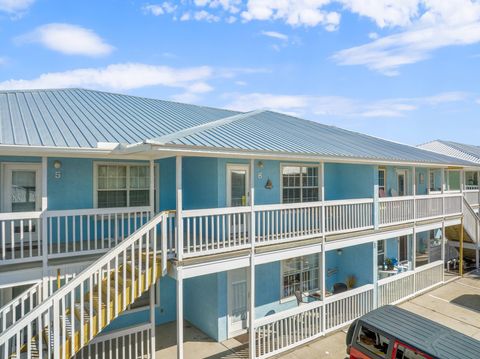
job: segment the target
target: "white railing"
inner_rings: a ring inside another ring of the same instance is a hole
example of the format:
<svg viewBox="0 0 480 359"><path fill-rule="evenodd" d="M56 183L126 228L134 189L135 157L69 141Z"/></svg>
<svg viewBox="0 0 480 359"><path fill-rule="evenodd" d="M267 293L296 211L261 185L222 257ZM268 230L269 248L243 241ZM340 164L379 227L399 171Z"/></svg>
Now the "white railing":
<svg viewBox="0 0 480 359"><path fill-rule="evenodd" d="M13 213L0 213L0 264L5 264L37 260L41 259L42 255L41 232L41 212L15 212Z"/></svg>
<svg viewBox="0 0 480 359"><path fill-rule="evenodd" d="M432 263L425 265L415 269L415 294L423 291L442 282L443 280L443 261L437 261Z"/></svg>
<svg viewBox="0 0 480 359"><path fill-rule="evenodd" d="M255 212L256 244L262 245L289 241L294 240L300 240L317 237L322 233L322 202L308 202L310 203L274 205L263 205L255 207Z"/></svg>
<svg viewBox="0 0 480 359"><path fill-rule="evenodd" d="M416 215L417 219L422 219L443 216L445 212L444 211L444 199L442 195L424 195L420 196L417 196L415 200L416 204Z"/></svg>
<svg viewBox="0 0 480 359"><path fill-rule="evenodd" d="M41 281L34 284L27 289L22 293L14 298L0 309L0 334L4 332L8 328L33 309L40 303L42 302L43 296L43 284Z"/></svg>
<svg viewBox="0 0 480 359"><path fill-rule="evenodd" d="M151 207L133 207L127 208L84 209L70 210L50 211L46 212L47 221L48 251L50 257L61 256L68 254L105 251L113 247L131 234L147 222L150 218Z"/></svg>
<svg viewBox="0 0 480 359"><path fill-rule="evenodd" d="M443 261L437 261L417 268L413 271L409 271L385 278L378 281L378 306L381 306L389 304L396 304L422 292L430 288L443 282Z"/></svg>
<svg viewBox="0 0 480 359"><path fill-rule="evenodd" d="M256 353L258 358L267 358L305 343L344 326L373 309L373 285L369 284L346 292L328 297L323 301L319 301L303 304L297 307L255 320Z"/></svg>
<svg viewBox="0 0 480 359"><path fill-rule="evenodd" d="M415 207L414 197L385 197L379 199L379 225L382 226L395 224L408 222L414 220L414 205Z"/></svg>
<svg viewBox="0 0 480 359"><path fill-rule="evenodd" d="M359 199L357 200L351 200L329 201L325 202L325 223L326 233L344 233L353 230L360 230L373 228L373 199Z"/></svg>
<svg viewBox="0 0 480 359"><path fill-rule="evenodd" d="M250 244L250 207L229 207L225 208L190 210L183 211L184 247L184 256L189 257L197 255L203 255L245 248Z"/></svg>
<svg viewBox="0 0 480 359"><path fill-rule="evenodd" d="M348 324L357 318L367 313L373 309L373 295L374 293L372 284L367 285L325 298L325 328L326 332L333 331Z"/></svg>
<svg viewBox="0 0 480 359"><path fill-rule="evenodd" d="M82 350L72 357L74 359L89 359L93 358L102 359L110 358L121 359L144 359L155 358L155 355L151 353L151 324L141 325L112 332L97 336L86 346Z"/></svg>
<svg viewBox="0 0 480 359"><path fill-rule="evenodd" d="M445 195L444 196L445 205L444 214L446 215L461 214L462 212L462 203L464 200L464 198L462 194L447 194Z"/></svg>
<svg viewBox="0 0 480 359"><path fill-rule="evenodd" d="M478 206L480 202L479 191L478 189L472 190L468 190L464 191L464 195L467 202L472 206Z"/></svg>
<svg viewBox="0 0 480 359"><path fill-rule="evenodd" d="M26 353L29 358L34 351L41 357L63 357L72 356L124 310L137 298L154 283L158 275L157 268L159 261L157 247L157 229L160 225L162 233L166 231L166 213L160 213L143 226L96 261L33 310L18 321L5 332L0 335L0 353L4 353L5 358L14 356L19 359L21 353ZM164 239L161 244L163 260L165 257L166 245ZM162 260L162 273L166 270L166 263ZM40 338L46 338L45 342Z"/></svg>
<svg viewBox="0 0 480 359"><path fill-rule="evenodd" d="M323 302L319 301L299 306L299 307L266 317L255 321L255 327L256 349L257 358L264 358L272 356L295 347L320 336L324 334L322 320Z"/></svg>
<svg viewBox="0 0 480 359"><path fill-rule="evenodd" d="M402 273L385 278L378 281L378 306L381 306L389 304L395 304L414 294L415 292L415 286L414 271L409 271Z"/></svg>

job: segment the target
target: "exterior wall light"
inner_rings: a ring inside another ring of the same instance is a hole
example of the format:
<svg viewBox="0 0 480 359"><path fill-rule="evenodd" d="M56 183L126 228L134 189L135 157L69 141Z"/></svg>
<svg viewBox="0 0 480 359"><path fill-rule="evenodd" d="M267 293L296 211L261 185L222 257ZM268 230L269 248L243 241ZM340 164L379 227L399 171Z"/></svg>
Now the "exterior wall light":
<svg viewBox="0 0 480 359"><path fill-rule="evenodd" d="M343 250L341 249L337 249L337 255L341 256L343 254Z"/></svg>
<svg viewBox="0 0 480 359"><path fill-rule="evenodd" d="M53 167L58 170L61 169L62 165L62 162L59 160L55 160L53 163Z"/></svg>
<svg viewBox="0 0 480 359"><path fill-rule="evenodd" d="M264 167L264 165L263 161L258 161L257 163L257 167L262 168Z"/></svg>

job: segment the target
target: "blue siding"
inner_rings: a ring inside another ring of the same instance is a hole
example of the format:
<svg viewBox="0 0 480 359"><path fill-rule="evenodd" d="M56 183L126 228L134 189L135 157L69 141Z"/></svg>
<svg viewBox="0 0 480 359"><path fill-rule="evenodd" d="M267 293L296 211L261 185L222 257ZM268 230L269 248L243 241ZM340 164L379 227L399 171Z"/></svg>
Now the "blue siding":
<svg viewBox="0 0 480 359"><path fill-rule="evenodd" d="M328 200L351 199L364 198L372 198L374 189L376 168L375 166L367 165L342 164L334 163L328 163L324 165L325 171L325 199Z"/></svg>
<svg viewBox="0 0 480 359"><path fill-rule="evenodd" d="M176 159L173 157L171 158L163 159L156 162L159 163L160 190L160 210L175 209L176 205Z"/></svg>
<svg viewBox="0 0 480 359"><path fill-rule="evenodd" d="M218 193L221 189L225 190L225 185L219 185L217 162L216 158L187 157L183 159L182 167L183 193L183 204L185 209L214 208L218 207Z"/></svg>
<svg viewBox="0 0 480 359"><path fill-rule="evenodd" d="M386 258L396 258L398 261L399 251L399 239L397 238L393 238L385 240L386 248Z"/></svg>

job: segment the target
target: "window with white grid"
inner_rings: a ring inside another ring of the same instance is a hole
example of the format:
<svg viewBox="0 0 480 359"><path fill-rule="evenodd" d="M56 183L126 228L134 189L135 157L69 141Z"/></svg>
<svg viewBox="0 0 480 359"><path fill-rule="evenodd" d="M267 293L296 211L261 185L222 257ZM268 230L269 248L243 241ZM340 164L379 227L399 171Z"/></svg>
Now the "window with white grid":
<svg viewBox="0 0 480 359"><path fill-rule="evenodd" d="M295 291L308 292L319 290L320 286L319 281L319 254L313 254L306 256L293 258L282 261L282 275L283 283L282 298L290 297L294 295Z"/></svg>
<svg viewBox="0 0 480 359"><path fill-rule="evenodd" d="M101 164L97 164L96 194L97 204L97 208L127 207L148 206L150 201L150 188L150 170L149 165Z"/></svg>
<svg viewBox="0 0 480 359"><path fill-rule="evenodd" d="M319 190L318 167L314 166L289 166L282 166L282 202L287 203L310 202L319 200Z"/></svg>

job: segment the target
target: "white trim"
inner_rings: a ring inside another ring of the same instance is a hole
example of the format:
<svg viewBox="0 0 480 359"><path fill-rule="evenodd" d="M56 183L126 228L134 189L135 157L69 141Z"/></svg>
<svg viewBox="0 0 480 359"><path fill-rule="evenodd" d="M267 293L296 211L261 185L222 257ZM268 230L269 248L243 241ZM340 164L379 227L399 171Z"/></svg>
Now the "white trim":
<svg viewBox="0 0 480 359"><path fill-rule="evenodd" d="M226 203L227 207L232 207L231 200L231 172L236 170L241 171L246 171L245 179L245 183L246 203L242 206L235 206L238 207L245 207L249 206L250 200L250 165L248 164L226 163Z"/></svg>
<svg viewBox="0 0 480 359"><path fill-rule="evenodd" d="M2 212L12 212L11 207L11 203L9 200L11 197L11 177L8 176L12 171L17 170L31 170L35 171L36 190L35 197L35 211L40 211L42 203L42 166L41 162L3 162L1 167L2 169L2 189L1 193L2 201Z"/></svg>
<svg viewBox="0 0 480 359"><path fill-rule="evenodd" d="M322 279L321 277L321 271L322 261L321 252L311 253L311 252L304 255L296 256L285 259L280 260L280 294L279 299L280 297L280 303L289 302L295 298L294 294L293 296L284 297L284 280L283 282L284 276L284 263L286 260L300 258L304 258L304 257L317 255L318 259L318 279L317 288L308 292L317 292L321 290ZM300 270L301 275L300 276L301 280L301 284L303 284L303 279L302 279L304 271L303 266ZM301 291L304 293L309 293L305 291Z"/></svg>
<svg viewBox="0 0 480 359"><path fill-rule="evenodd" d="M109 165L125 166L127 167L126 180L127 202L127 206L124 208L131 208L128 206L129 198L129 192L130 174L129 170L130 166L146 166L149 170L149 162L138 160L140 161L93 161L93 207L98 209L98 166L103 165L111 166ZM158 213L160 206L160 167L158 163L154 163L155 170L154 175L155 192L156 191L155 197L156 201L154 210Z"/></svg>
<svg viewBox="0 0 480 359"><path fill-rule="evenodd" d="M283 184L283 167L299 167L300 169L303 167L317 167L317 179L318 185L317 183L318 193L318 201L320 201L322 196L321 191L321 185L320 181L321 171L321 165L316 163L302 163L290 162L292 163L285 162L281 162L280 165L279 182L280 180L280 204L290 204L288 203L284 203L283 192L284 187ZM314 203L317 201L303 202L303 182L301 177L300 180L300 201L295 203ZM301 176L301 169L300 174Z"/></svg>
<svg viewBox="0 0 480 359"><path fill-rule="evenodd" d="M308 255L314 253L322 253L322 245L320 242L315 244L302 246L298 246L270 252L260 253L255 254L255 261L257 265L269 263L288 259Z"/></svg>
<svg viewBox="0 0 480 359"><path fill-rule="evenodd" d="M248 294L250 290L249 286L250 287L248 279L248 269L247 267L230 270L227 273L227 334L227 338L232 338L238 335L242 334L246 332L248 328L249 318ZM244 275L244 281L246 285L245 302L245 312L247 317L242 325L241 329L234 330L232 327L232 321L231 323L233 305L232 302L232 279L233 271L239 271L242 270Z"/></svg>
<svg viewBox="0 0 480 359"><path fill-rule="evenodd" d="M245 254L245 255L233 258L222 259L220 260L208 262L201 262L190 265L184 263L182 264L183 272L183 278L186 279L204 275L216 273L225 271L232 270L249 266L250 258L250 254ZM175 267L175 273L177 268ZM174 278L176 275L174 272Z"/></svg>

